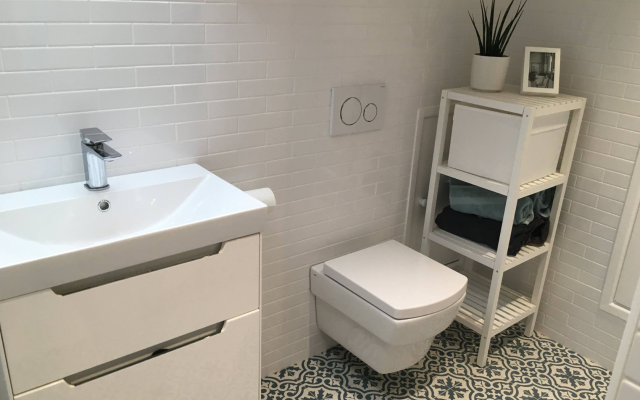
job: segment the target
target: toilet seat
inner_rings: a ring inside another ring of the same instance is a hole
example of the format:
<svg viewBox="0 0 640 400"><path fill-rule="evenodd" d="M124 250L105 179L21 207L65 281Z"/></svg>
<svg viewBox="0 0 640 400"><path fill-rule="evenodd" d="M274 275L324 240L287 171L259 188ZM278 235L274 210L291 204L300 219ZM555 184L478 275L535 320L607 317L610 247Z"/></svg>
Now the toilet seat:
<svg viewBox="0 0 640 400"><path fill-rule="evenodd" d="M323 263L323 273L327 276L392 318L399 320L416 318L439 312L459 302L466 292L467 278L445 266L393 240Z"/></svg>

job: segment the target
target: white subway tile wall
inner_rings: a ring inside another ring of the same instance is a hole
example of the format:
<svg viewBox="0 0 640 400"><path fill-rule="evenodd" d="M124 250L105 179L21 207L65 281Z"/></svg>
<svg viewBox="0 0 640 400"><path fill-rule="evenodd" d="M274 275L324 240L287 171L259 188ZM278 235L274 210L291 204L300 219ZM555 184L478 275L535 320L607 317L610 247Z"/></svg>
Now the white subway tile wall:
<svg viewBox="0 0 640 400"><path fill-rule="evenodd" d="M528 2L520 27L516 32L509 50L512 60L509 81L519 85L522 70L524 46L562 47L561 92L586 97L588 102L562 215L545 288L537 330L607 367L613 368L625 322L598 308L612 250L640 144L640 2L633 0L533 0ZM524 289L532 289L535 277L535 264L509 273L509 283Z"/></svg>
<svg viewBox="0 0 640 400"><path fill-rule="evenodd" d="M243 189L271 187L279 202L264 231L263 373L267 374L319 352L331 343L317 330L307 271L312 264L392 238L403 239L416 113L421 106L438 106L440 90L468 84L471 44L459 38L473 36L465 13L475 0L270 0L247 0L239 2L193 0L169 1L12 1L0 0L0 194L83 180L78 129L95 126L105 129L124 158L108 164L111 176L196 162ZM330 89L336 85L387 82L390 97L386 126L381 131L336 138L329 137Z"/></svg>
<svg viewBox="0 0 640 400"><path fill-rule="evenodd" d="M298 0L190 1L0 1L0 194L83 180L77 131L95 125L108 132L124 157L108 166L111 176L196 162L243 189L272 187L279 202L264 231L264 270L263 371L264 375L294 363L331 345L316 327L308 280L309 265L392 238L403 239L416 109L439 104L440 90L469 84L470 56L477 48L466 10L479 10L475 0ZM508 52L512 57L510 81L519 84L524 45L563 47L562 91L588 98L588 106L538 326L541 331L605 365L613 363L624 323L597 309L612 246L640 142L640 5L631 0L531 0ZM385 128L381 131L336 138L328 137L330 88L338 85L386 82L390 96ZM534 280L533 268L513 270L512 283L529 288Z"/></svg>

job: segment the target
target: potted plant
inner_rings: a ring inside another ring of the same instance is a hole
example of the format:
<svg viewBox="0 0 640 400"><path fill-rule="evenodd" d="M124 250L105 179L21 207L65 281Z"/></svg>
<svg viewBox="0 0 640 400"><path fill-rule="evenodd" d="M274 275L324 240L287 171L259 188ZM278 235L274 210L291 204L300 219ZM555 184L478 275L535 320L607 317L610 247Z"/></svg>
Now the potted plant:
<svg viewBox="0 0 640 400"><path fill-rule="evenodd" d="M485 0L480 0L482 15L482 32L480 32L473 15L469 12L477 37L479 45L479 53L474 55L472 63L471 80L471 87L476 90L491 92L501 91L505 82L510 60L509 56L504 55L507 46L523 13L527 0L520 2L509 22L507 20L515 0L512 0L502 16L502 10L496 18L495 13L495 0L492 0L490 10L485 4Z"/></svg>

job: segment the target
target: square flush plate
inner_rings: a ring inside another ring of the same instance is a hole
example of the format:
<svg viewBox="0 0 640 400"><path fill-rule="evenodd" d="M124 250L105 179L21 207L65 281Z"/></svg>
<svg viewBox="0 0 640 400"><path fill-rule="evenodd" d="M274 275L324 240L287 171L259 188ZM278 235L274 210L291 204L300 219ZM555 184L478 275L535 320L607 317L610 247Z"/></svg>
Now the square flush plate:
<svg viewBox="0 0 640 400"><path fill-rule="evenodd" d="M334 88L332 89L331 136L372 131L381 129L384 124L384 118L386 110L386 86L382 84L377 84L373 85L366 85Z"/></svg>

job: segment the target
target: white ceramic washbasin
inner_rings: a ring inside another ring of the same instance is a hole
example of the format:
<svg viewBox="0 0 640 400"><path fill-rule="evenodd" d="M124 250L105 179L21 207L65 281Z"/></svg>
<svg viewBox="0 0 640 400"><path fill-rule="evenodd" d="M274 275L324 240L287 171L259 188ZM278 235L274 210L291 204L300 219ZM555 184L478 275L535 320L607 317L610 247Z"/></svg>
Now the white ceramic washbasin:
<svg viewBox="0 0 640 400"><path fill-rule="evenodd" d="M178 167L111 178L110 189L102 192L88 192L81 183L77 183L4 195L0 197L0 300L40 290L203 247L259 232L266 218L267 206L196 164ZM108 211L102 211L99 206L105 207L104 199L109 202Z"/></svg>

